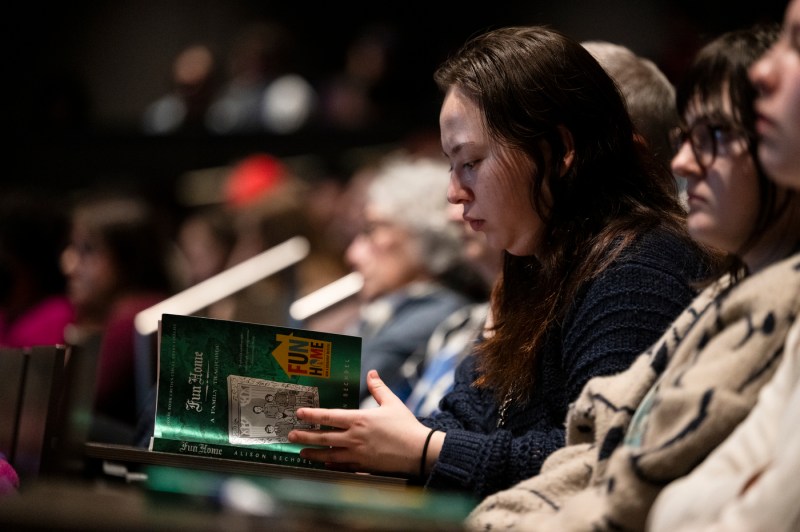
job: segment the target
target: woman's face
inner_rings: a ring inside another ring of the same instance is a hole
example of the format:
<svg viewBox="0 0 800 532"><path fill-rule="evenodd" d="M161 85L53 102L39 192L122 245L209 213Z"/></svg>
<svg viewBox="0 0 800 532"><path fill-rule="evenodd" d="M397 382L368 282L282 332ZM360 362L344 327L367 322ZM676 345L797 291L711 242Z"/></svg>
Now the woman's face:
<svg viewBox="0 0 800 532"><path fill-rule="evenodd" d="M758 118L756 127L759 137L759 158L767 174L777 182L793 188L800 189L800 0L792 0L786 11L783 29L779 39L768 52L750 68L750 78L758 88L760 93L755 105Z"/></svg>
<svg viewBox="0 0 800 532"><path fill-rule="evenodd" d="M389 294L417 280L421 280L427 276L416 239L406 229L391 222L372 206L368 204L364 210L365 226L361 233L357 235L346 250L346 259L363 277L364 283L359 295L363 300L370 301L381 296Z"/></svg>
<svg viewBox="0 0 800 532"><path fill-rule="evenodd" d="M687 179L688 215L688 229L694 240L730 253L738 252L747 239L756 222L760 201L757 172L743 135L736 130L732 119L722 121L705 117L699 104L689 108L685 121L689 130L694 132L695 141L685 140L672 160L672 171ZM716 156L712 158L712 144L716 144Z"/></svg>
<svg viewBox="0 0 800 532"><path fill-rule="evenodd" d="M489 246L498 249L504 249L514 255L524 256L535 254L540 241L543 222L532 206L530 196L532 177L536 169L531 159L524 153L513 150L490 139L485 128L481 112L475 103L460 90L454 87L447 92L440 113L441 147L451 163L451 175L447 194L449 203L463 205L462 218L475 230L485 233Z"/></svg>
<svg viewBox="0 0 800 532"><path fill-rule="evenodd" d="M80 223L76 223L71 234L69 246L62 253L62 268L68 279L68 290L69 298L80 312L104 312L116 288L117 282L116 271L112 258L98 238L92 236Z"/></svg>

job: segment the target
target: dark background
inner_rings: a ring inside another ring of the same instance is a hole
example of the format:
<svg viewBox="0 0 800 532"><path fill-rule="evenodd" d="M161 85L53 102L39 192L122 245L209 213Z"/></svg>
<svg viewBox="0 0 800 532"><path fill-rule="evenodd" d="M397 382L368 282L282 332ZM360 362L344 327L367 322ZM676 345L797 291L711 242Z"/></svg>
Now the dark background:
<svg viewBox="0 0 800 532"><path fill-rule="evenodd" d="M435 66L470 35L494 27L515 24L547 24L579 40L602 39L620 43L653 60L675 83L698 47L721 32L761 21L781 22L786 1L674 0L566 0L462 3L427 1L369 3L231 0L100 0L8 4L5 19L7 102L4 109L10 158L3 184L22 183L55 194L96 183L135 182L168 195L176 178L186 171L228 164L239 156L262 149L279 155L324 154L332 158L344 150L373 143L392 142L418 129L437 127L439 98L431 77ZM314 83L323 80L342 66L346 44L364 23L382 21L394 27L398 37L392 118L364 132L339 132L312 130L286 136L262 135L233 136L181 135L148 138L138 129L144 107L168 90L170 62L182 47L194 41L205 41L222 56L236 32L248 22L260 17L280 20L294 32L296 69Z"/></svg>

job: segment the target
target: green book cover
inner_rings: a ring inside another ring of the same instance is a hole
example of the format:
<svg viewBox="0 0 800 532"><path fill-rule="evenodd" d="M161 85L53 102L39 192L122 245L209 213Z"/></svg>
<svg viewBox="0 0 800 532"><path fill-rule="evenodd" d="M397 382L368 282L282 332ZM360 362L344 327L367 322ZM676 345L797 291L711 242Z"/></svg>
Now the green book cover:
<svg viewBox="0 0 800 532"><path fill-rule="evenodd" d="M333 408L358 408L361 353L361 337L268 325L181 315L163 314L159 330L159 355L157 411L151 449L157 451L320 468L324 465L299 458L299 451L303 446L289 443L287 435L292 428L320 428L296 419L296 410L302 406Z"/></svg>

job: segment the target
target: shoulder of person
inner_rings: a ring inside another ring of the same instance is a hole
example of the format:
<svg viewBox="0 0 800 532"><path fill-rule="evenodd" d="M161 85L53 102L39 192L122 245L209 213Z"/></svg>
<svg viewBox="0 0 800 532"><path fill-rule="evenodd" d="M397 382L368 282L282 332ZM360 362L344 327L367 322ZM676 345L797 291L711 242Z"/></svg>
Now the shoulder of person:
<svg viewBox="0 0 800 532"><path fill-rule="evenodd" d="M708 273L709 259L705 255L700 246L693 241L688 235L681 235L662 227L656 227L642 233L623 249L615 260L613 264L622 265L632 263L683 276L688 275L693 278L697 279Z"/></svg>

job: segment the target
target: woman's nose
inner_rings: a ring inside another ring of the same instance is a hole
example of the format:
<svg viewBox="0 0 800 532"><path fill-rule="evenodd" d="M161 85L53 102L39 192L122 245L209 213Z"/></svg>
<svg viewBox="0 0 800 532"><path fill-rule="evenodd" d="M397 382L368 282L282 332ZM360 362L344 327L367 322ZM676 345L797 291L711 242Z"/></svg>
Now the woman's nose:
<svg viewBox="0 0 800 532"><path fill-rule="evenodd" d="M73 246L67 246L62 253L60 259L60 265L63 273L68 276L72 274L75 270L79 260L77 252Z"/></svg>
<svg viewBox="0 0 800 532"><path fill-rule="evenodd" d="M765 94L775 87L775 82L774 53L777 46L773 46L757 61L749 69L748 74L751 81L760 94Z"/></svg>
<svg viewBox="0 0 800 532"><path fill-rule="evenodd" d="M687 179L697 178L703 175L703 170L698 163L692 149L689 141L684 141L679 147L677 152L672 159L671 164L672 172Z"/></svg>
<svg viewBox="0 0 800 532"><path fill-rule="evenodd" d="M451 174L447 190L447 199L449 203L456 205L466 202L469 198L467 191L461 184L458 178L453 174Z"/></svg>

